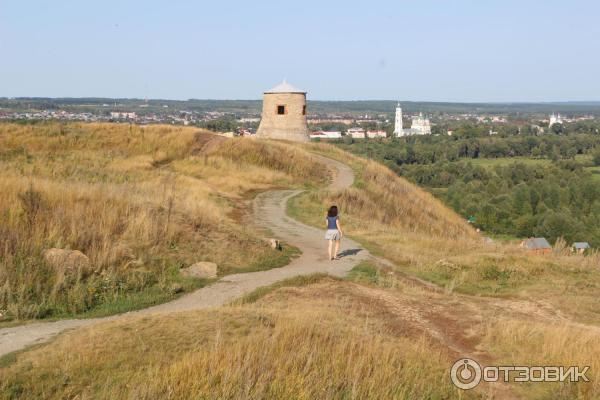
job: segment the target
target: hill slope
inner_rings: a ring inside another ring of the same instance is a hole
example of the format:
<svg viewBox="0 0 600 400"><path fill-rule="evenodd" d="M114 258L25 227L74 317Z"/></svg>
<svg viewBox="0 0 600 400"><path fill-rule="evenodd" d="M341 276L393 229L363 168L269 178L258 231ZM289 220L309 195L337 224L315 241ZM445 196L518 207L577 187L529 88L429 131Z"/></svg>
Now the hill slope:
<svg viewBox="0 0 600 400"><path fill-rule="evenodd" d="M56 341L3 359L5 367L0 370L0 393L7 398L164 398L183 399L193 397L220 398L479 398L484 397L509 398L594 398L600 393L596 380L600 338L594 307L600 281L594 258L556 254L533 256L508 245L486 245L464 221L429 195L376 164L324 145L303 146L239 139L201 149L200 160L188 160L188 174L206 157L242 163L240 169L253 165L286 173L288 186L303 181L312 189L290 201L290 210L297 217L322 229L324 210L332 203L340 204L345 232L389 261L373 259L356 266L345 280L316 276L282 282L250 294L234 306L166 315L128 317L61 335ZM481 385L476 391L460 392L450 384L448 372L455 359L467 356L490 365L591 365L591 384ZM358 178L353 187L320 191L323 168L307 151L328 155L352 166ZM434 281L437 287L410 278L414 275ZM226 170L234 178L240 170L232 167ZM198 172L195 179L212 179ZM308 166L300 167L301 160L308 160ZM263 161L272 157L279 161Z"/></svg>
<svg viewBox="0 0 600 400"><path fill-rule="evenodd" d="M179 268L202 260L219 264L219 274L262 269L287 264L291 253L273 251L250 226L240 225L238 219L247 198L253 192L276 186L299 187L323 182L328 176L316 160L304 151L276 144L267 145L252 141L227 141L215 135L190 128L109 124L64 124L50 123L32 125L0 124L0 131L0 236L0 307L4 320L67 316L84 313L107 314L145 306L172 298L172 284L181 284L186 291L207 283L181 278L178 273ZM52 268L40 255L47 248L64 248L82 251L90 260L90 265L83 270L68 271Z"/></svg>
<svg viewBox="0 0 600 400"><path fill-rule="evenodd" d="M544 255L530 253L518 247L516 243L485 243L483 238L462 219L431 195L402 179L380 164L351 155L330 145L312 144L312 150L346 162L355 169L357 180L353 187L342 192L311 192L298 197L290 203L290 214L311 225L321 226L320 215L330 204L339 204L342 210L342 218L348 232L375 254L380 255L393 262L398 272L411 274L440 285L447 290L470 294L517 297L542 299L579 320L600 322L596 305L597 287L600 287L600 253L591 253L587 256L574 255L560 243L552 254Z"/></svg>

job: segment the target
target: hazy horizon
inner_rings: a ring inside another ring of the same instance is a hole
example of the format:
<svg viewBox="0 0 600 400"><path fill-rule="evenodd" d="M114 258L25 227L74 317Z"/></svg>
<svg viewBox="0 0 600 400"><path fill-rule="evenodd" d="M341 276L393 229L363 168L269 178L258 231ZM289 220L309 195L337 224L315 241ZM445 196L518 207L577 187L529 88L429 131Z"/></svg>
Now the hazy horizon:
<svg viewBox="0 0 600 400"><path fill-rule="evenodd" d="M308 98L306 102L393 102L423 104L437 104L494 105L526 105L530 104L539 105L600 105L600 100L594 100L584 101L578 100L556 101L539 101L535 102L523 101L507 101L497 102L491 101L487 102L451 101L430 101L408 100L386 99L355 99L343 100L321 99L312 99ZM159 101L176 102L204 101L257 102L262 102L262 97L252 99L230 98L216 99L218 98L198 98L180 99L158 98L122 97L100 97L96 96L74 97L56 97L34 96L0 96L0 99L17 100L25 100L29 99L34 100L52 100L56 101L61 100L115 100L138 101L151 101L155 102Z"/></svg>
<svg viewBox="0 0 600 400"><path fill-rule="evenodd" d="M58 2L28 1L3 5L0 9L0 52L4 56L0 68L0 97L11 97L160 99L167 100L213 99L218 100L260 100L262 92L285 79L308 92L309 101L397 101L455 103L531 103L600 102L600 56L596 51L600 43L600 27L595 20L600 11L600 4L590 1L559 2L507 1L484 4L464 0L439 3L431 0L418 3L375 1L366 6L337 1L322 3L311 0L290 5L267 1L258 4L233 1L203 4L187 1L174 1L167 5L156 1L120 3L114 0L87 4L67 0Z"/></svg>

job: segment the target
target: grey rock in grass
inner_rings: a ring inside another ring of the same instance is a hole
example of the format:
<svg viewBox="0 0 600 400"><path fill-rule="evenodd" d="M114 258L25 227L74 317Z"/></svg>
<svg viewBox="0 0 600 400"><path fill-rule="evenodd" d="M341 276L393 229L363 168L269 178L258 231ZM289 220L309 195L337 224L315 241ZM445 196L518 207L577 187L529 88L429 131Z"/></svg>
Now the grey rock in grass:
<svg viewBox="0 0 600 400"><path fill-rule="evenodd" d="M207 279L208 278L213 278L217 277L217 273L218 269L217 264L210 262L198 262L188 267L181 269L181 273L183 276Z"/></svg>

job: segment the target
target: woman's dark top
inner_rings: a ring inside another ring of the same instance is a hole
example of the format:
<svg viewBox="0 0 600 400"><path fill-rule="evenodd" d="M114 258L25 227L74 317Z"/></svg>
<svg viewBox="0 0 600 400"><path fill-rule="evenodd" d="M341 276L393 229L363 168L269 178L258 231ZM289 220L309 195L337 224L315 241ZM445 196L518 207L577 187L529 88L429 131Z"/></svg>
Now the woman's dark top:
<svg viewBox="0 0 600 400"><path fill-rule="evenodd" d="M338 218L337 216L333 217L331 217L327 216L327 220L328 224L327 229L338 229L337 226L336 222Z"/></svg>

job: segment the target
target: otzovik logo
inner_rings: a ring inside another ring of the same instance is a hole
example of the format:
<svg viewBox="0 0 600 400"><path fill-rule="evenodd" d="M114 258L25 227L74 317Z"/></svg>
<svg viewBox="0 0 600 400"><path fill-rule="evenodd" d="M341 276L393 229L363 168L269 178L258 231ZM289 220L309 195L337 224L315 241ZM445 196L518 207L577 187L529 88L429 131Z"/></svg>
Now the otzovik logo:
<svg viewBox="0 0 600 400"><path fill-rule="evenodd" d="M582 381L590 382L586 375L590 366L581 367L577 366L562 367L564 366L486 366L482 368L475 360L468 358L464 358L456 361L453 365L450 373L453 384L457 387L464 390L474 389L482 380L486 382L576 382Z"/></svg>
<svg viewBox="0 0 600 400"><path fill-rule="evenodd" d="M474 388L480 383L482 376L482 370L480 365L472 359L465 358L456 361L452 367L451 372L451 378L454 385L461 389L466 390Z"/></svg>

